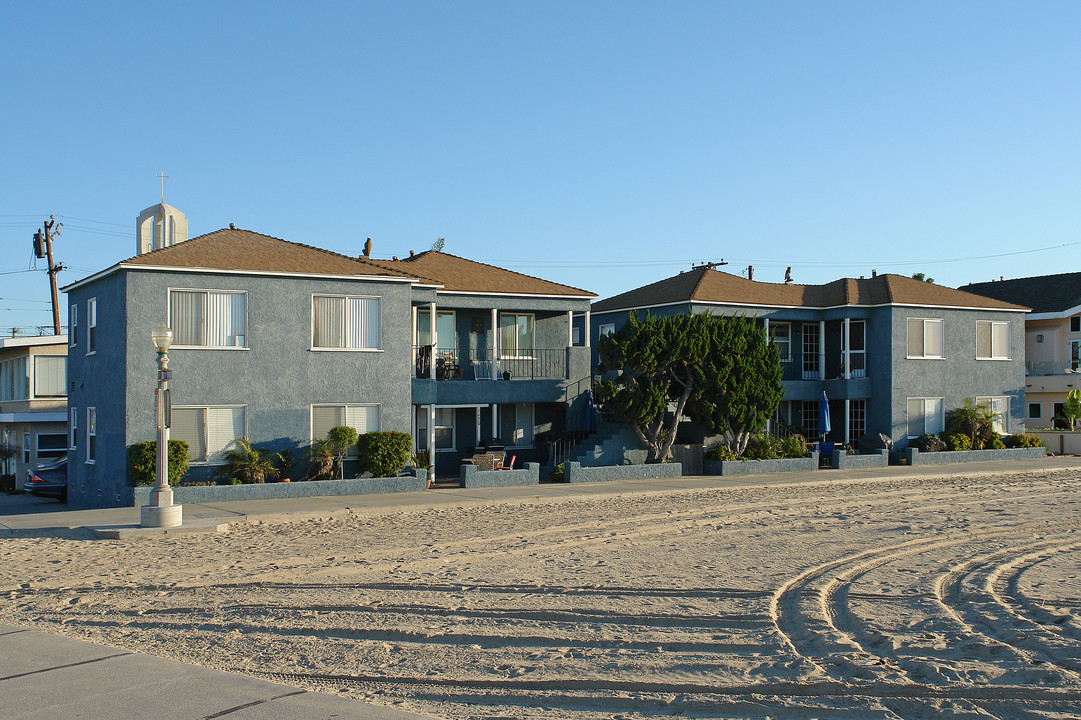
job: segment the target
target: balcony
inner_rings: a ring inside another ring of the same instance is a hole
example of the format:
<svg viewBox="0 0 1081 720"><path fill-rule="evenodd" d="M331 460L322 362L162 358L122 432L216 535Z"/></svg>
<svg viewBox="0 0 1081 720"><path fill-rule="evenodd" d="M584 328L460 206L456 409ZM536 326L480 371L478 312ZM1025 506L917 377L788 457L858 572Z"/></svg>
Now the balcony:
<svg viewBox="0 0 1081 720"><path fill-rule="evenodd" d="M1048 376L1081 374L1081 367L1076 367L1074 363L1068 362L1040 361L1026 361L1025 368L1026 376Z"/></svg>
<svg viewBox="0 0 1081 720"><path fill-rule="evenodd" d="M568 379L568 348L531 349L528 355L504 356L493 359L490 350L441 349L430 346L414 346L415 366L415 377L419 379L434 379L438 381L523 380Z"/></svg>
<svg viewBox="0 0 1081 720"><path fill-rule="evenodd" d="M820 379L844 379L844 360L843 355L832 356L827 354L825 361L825 373L820 373L819 356L800 359L796 358L782 359L782 381L816 381ZM868 377L866 355L862 353L850 353L850 361L852 366L850 370L849 379L859 379Z"/></svg>

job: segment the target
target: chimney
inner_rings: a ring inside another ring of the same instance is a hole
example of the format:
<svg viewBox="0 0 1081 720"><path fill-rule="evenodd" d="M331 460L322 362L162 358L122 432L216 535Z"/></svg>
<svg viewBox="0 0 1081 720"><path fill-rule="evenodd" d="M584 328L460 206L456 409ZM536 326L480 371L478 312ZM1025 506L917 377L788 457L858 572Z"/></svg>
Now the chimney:
<svg viewBox="0 0 1081 720"><path fill-rule="evenodd" d="M236 228L236 227L235 223L230 223L229 228L235 230Z"/></svg>
<svg viewBox="0 0 1081 720"><path fill-rule="evenodd" d="M873 278L877 277L877 271L876 269L872 269L871 273L871 277Z"/></svg>
<svg viewBox="0 0 1081 720"><path fill-rule="evenodd" d="M747 276L749 280L753 280L754 278L754 270L753 265L749 265L747 271Z"/></svg>
<svg viewBox="0 0 1081 720"><path fill-rule="evenodd" d="M393 261L399 261L399 256L395 256L397 255L393 256Z"/></svg>
<svg viewBox="0 0 1081 720"><path fill-rule="evenodd" d="M415 255L415 251L411 249L409 252L410 257L414 257Z"/></svg>
<svg viewBox="0 0 1081 720"><path fill-rule="evenodd" d="M1004 276L1001 276L1000 274L1000 279L998 280L1003 281L1004 281Z"/></svg>

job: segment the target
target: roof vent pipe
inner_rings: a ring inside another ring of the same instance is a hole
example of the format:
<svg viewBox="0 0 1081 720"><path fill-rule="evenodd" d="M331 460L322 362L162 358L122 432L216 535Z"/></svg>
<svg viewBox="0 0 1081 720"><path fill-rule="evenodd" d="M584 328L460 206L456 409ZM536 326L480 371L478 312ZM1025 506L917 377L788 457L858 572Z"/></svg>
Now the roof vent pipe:
<svg viewBox="0 0 1081 720"><path fill-rule="evenodd" d="M230 223L229 227L231 228L229 229L236 229L236 227L235 223Z"/></svg>
<svg viewBox="0 0 1081 720"><path fill-rule="evenodd" d="M873 278L877 277L877 271L876 269L872 269L871 273L871 277Z"/></svg>
<svg viewBox="0 0 1081 720"><path fill-rule="evenodd" d="M410 257L414 257L415 255L415 250L410 249L412 250L409 251Z"/></svg>
<svg viewBox="0 0 1081 720"><path fill-rule="evenodd" d="M747 276L749 280L753 280L754 278L754 270L753 265L749 265L747 271Z"/></svg>
<svg viewBox="0 0 1081 720"><path fill-rule="evenodd" d="M393 256L393 261L399 261L399 256L395 256L397 255Z"/></svg>

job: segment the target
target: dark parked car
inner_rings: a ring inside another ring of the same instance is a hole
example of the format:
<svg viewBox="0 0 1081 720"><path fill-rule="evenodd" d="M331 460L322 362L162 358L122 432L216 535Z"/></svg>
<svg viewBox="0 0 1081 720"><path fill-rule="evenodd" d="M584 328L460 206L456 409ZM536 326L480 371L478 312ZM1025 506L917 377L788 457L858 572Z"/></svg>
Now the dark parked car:
<svg viewBox="0 0 1081 720"><path fill-rule="evenodd" d="M25 485L25 490L34 496L53 497L66 504L67 496L67 457L41 465L34 469L28 470L27 481Z"/></svg>

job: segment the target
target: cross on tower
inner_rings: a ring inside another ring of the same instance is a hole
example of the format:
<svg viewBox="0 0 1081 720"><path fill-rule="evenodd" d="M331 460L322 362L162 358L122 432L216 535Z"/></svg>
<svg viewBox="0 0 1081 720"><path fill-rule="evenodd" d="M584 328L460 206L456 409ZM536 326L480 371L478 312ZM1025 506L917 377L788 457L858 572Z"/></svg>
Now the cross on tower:
<svg viewBox="0 0 1081 720"><path fill-rule="evenodd" d="M164 179L170 176L165 175L163 170L157 177L161 179L161 202L164 203Z"/></svg>

